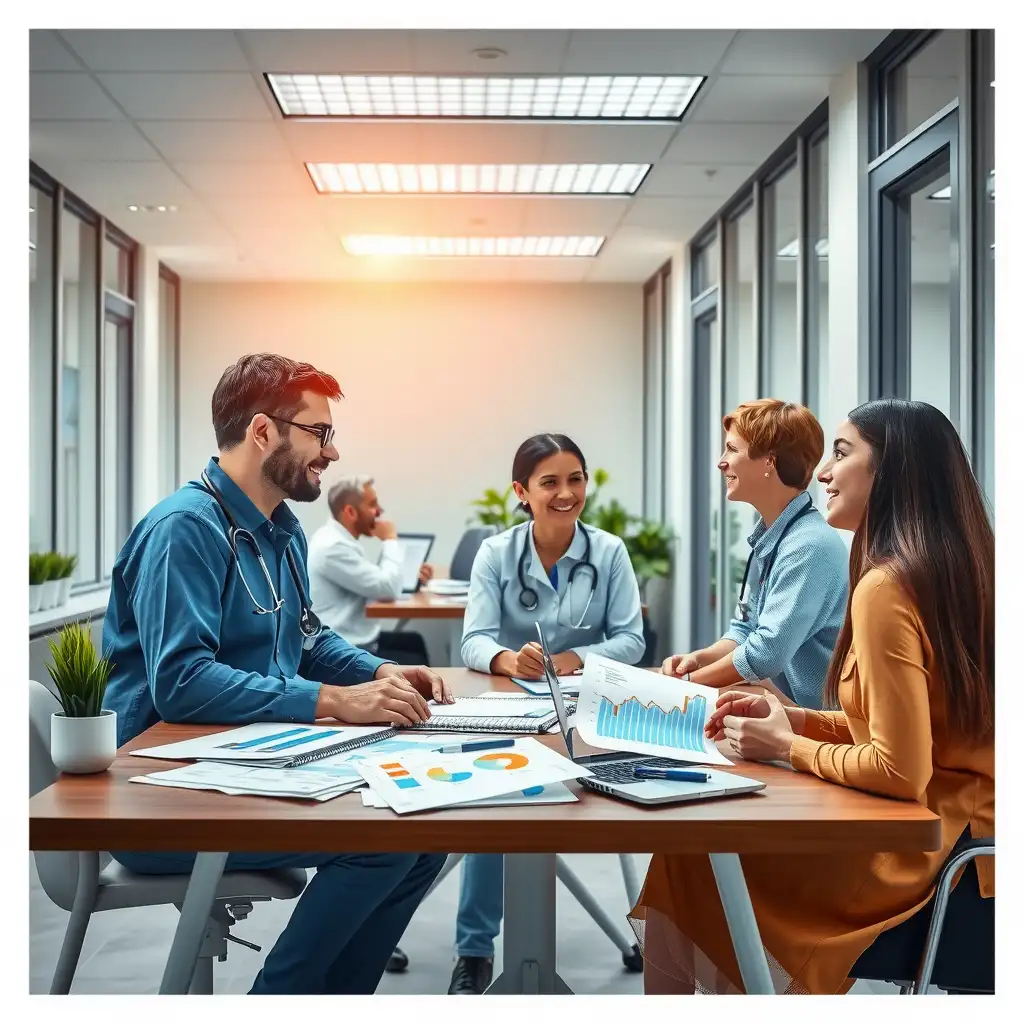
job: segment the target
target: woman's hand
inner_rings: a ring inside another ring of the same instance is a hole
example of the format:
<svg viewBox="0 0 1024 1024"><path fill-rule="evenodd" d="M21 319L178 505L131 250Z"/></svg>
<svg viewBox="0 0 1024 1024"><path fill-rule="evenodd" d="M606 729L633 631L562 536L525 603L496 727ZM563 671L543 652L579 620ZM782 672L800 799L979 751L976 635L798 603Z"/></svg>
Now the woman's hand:
<svg viewBox="0 0 1024 1024"><path fill-rule="evenodd" d="M666 675L680 677L698 670L701 666L698 652L669 656L663 662L661 672Z"/></svg>
<svg viewBox="0 0 1024 1024"><path fill-rule="evenodd" d="M577 669L581 668L583 664L579 656L572 650L552 655L552 661L557 676L563 676L572 675Z"/></svg>
<svg viewBox="0 0 1024 1024"><path fill-rule="evenodd" d="M705 730L706 735L716 742L725 739L740 757L753 761L790 761L790 749L796 734L787 711L775 695L767 691L762 695L754 695L731 690L720 697Z"/></svg>

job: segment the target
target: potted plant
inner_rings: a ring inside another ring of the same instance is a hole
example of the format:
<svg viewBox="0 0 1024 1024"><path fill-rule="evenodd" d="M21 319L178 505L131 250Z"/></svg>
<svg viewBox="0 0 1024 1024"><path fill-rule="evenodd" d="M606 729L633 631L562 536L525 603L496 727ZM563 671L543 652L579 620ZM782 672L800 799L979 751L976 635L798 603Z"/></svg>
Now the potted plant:
<svg viewBox="0 0 1024 1024"><path fill-rule="evenodd" d="M60 583L58 576L62 566L62 558L58 553L50 551L44 554L43 559L45 577L43 585L41 609L44 610L53 608L58 604L60 589Z"/></svg>
<svg viewBox="0 0 1024 1024"><path fill-rule="evenodd" d="M58 641L48 640L53 662L46 666L55 685L62 710L51 715L51 755L54 765L62 772L84 774L104 771L112 765L116 752L116 711L102 709L102 701L112 666L109 660L98 657L87 624L69 623L60 630Z"/></svg>
<svg viewBox="0 0 1024 1024"><path fill-rule="evenodd" d="M74 572L77 566L77 555L68 555L59 557L60 561L58 579L59 583L57 605L62 606L69 601Z"/></svg>
<svg viewBox="0 0 1024 1024"><path fill-rule="evenodd" d="M44 584L46 580L48 570L43 553L35 552L29 554L29 598L30 614L40 611L42 607Z"/></svg>

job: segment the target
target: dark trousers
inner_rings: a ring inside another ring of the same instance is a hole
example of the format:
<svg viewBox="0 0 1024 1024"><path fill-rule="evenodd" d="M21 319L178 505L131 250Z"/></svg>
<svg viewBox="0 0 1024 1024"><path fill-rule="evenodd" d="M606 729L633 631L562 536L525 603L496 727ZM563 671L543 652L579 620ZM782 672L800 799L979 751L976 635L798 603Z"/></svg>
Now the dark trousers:
<svg viewBox="0 0 1024 1024"><path fill-rule="evenodd" d="M402 665L421 665L430 666L425 641L420 633L412 631L382 631L378 638L376 649L372 652L378 657Z"/></svg>

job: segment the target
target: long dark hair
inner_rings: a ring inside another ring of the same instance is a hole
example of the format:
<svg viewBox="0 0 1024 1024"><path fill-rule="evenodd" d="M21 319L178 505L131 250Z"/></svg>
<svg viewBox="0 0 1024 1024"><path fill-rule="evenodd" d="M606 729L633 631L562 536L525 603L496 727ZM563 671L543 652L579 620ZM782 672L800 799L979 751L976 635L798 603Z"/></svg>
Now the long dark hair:
<svg viewBox="0 0 1024 1024"><path fill-rule="evenodd" d="M525 488L537 465L545 459L561 451L568 451L579 459L585 478L589 480L585 457L574 441L564 434L545 433L532 436L520 445L514 457L512 471L512 480ZM532 512L526 503L519 503L520 510L532 516Z"/></svg>
<svg viewBox="0 0 1024 1024"><path fill-rule="evenodd" d="M875 475L862 522L853 537L850 564L850 599L826 681L825 694L828 705L836 706L840 672L852 640L851 606L854 587L871 568L882 568L898 581L914 600L930 642L945 693L947 720L957 736L966 741L989 742L994 734L994 536L980 491L954 426L937 408L922 402L886 398L861 405L849 414L848 420L870 446Z"/></svg>

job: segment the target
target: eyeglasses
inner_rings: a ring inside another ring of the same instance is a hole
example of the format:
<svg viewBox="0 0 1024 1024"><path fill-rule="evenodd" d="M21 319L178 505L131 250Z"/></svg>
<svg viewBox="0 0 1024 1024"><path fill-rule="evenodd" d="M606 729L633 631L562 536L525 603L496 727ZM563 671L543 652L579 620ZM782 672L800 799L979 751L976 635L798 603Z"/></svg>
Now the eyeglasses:
<svg viewBox="0 0 1024 1024"><path fill-rule="evenodd" d="M330 445L335 434L334 428L327 424L305 424L287 420L272 414L265 414L270 418L278 422L294 426L306 432L318 437L321 449L325 448Z"/></svg>

